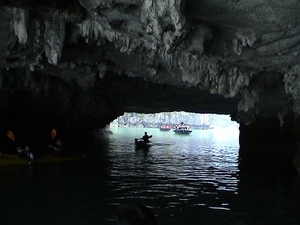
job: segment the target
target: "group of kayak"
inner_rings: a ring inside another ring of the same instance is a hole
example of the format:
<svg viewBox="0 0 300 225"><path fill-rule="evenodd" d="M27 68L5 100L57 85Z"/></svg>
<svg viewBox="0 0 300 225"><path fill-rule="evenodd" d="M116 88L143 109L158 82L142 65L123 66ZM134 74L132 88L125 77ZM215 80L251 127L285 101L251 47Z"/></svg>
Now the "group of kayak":
<svg viewBox="0 0 300 225"><path fill-rule="evenodd" d="M12 159L16 158L25 159L27 160L28 164L32 164L35 160L35 157L33 152L30 146L28 145L23 146L25 147L18 146L16 149L16 153L14 154L1 154L1 151L0 153L1 157L9 158ZM63 144L62 143L59 139L55 139L57 132L54 128L51 132L51 139L53 143L48 145L49 153L49 155L57 157L61 157L62 155ZM11 141L16 142L15 137L15 136L12 131L8 130L6 133L8 137Z"/></svg>

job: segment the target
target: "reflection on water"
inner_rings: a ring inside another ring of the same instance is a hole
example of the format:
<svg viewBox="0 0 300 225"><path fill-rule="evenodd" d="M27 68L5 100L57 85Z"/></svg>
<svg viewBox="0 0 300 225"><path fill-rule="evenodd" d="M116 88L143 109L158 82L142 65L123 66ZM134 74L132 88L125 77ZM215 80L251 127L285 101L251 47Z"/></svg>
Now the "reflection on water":
<svg viewBox="0 0 300 225"><path fill-rule="evenodd" d="M0 218L1 224L87 224L92 225L96 224L113 225L113 212L118 204L129 201L137 201L151 207L157 218L159 224L237 224L299 224L300 200L300 186L299 177L282 176L277 174L240 171L238 165L238 130L194 130L190 135L179 135L170 131L162 132L156 129L112 128L114 134L99 143L95 157L88 161L61 164L10 168L0 168L0 191L1 211ZM134 145L134 138L141 137L145 131L153 135L153 145L149 151L135 150Z"/></svg>

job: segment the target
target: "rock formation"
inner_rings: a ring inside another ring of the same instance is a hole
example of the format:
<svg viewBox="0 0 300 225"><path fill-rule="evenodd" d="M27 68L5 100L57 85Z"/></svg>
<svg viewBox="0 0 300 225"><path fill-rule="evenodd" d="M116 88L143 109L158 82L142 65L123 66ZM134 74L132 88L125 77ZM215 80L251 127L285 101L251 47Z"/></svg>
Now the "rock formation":
<svg viewBox="0 0 300 225"><path fill-rule="evenodd" d="M58 126L70 130L91 130L104 126L125 112L142 112L146 113L181 110L204 113L225 113L241 124L241 136L250 135L251 126L269 132L268 126L261 127L257 121L262 121L267 125L275 123L275 134L283 133L280 137L283 143L287 139L300 147L299 119L300 107L299 95L300 49L300 4L294 0L230 0L226 1L210 0L101 0L41 0L37 2L30 0L0 0L0 83L1 87L0 106L3 129L21 126L19 121L28 121L45 127ZM289 155L299 155L299 150L294 150ZM245 142L249 137L241 137ZM272 137L265 140L272 141Z"/></svg>

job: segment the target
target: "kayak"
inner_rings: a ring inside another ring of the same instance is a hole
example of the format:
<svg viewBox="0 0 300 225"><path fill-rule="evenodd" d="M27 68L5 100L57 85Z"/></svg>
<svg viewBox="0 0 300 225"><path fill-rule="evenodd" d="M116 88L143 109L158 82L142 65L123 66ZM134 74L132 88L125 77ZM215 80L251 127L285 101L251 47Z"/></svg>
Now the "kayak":
<svg viewBox="0 0 300 225"><path fill-rule="evenodd" d="M45 156L38 157L31 163L29 163L26 158L20 158L16 156L0 156L0 166L20 165L39 164L52 163L56 163L67 162L85 159L90 158L89 156L76 156L62 157L58 157L47 155Z"/></svg>
<svg viewBox="0 0 300 225"><path fill-rule="evenodd" d="M136 149L149 149L151 147L152 143L150 142L146 142L142 139L135 139L135 145Z"/></svg>

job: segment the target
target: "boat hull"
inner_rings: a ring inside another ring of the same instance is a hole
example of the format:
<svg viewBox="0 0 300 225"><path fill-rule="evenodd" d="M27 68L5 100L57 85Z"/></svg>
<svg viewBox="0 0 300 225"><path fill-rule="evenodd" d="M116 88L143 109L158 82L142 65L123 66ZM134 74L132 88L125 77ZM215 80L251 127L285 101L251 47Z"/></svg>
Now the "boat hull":
<svg viewBox="0 0 300 225"><path fill-rule="evenodd" d="M167 131L171 130L171 128L160 128L160 131Z"/></svg>
<svg viewBox="0 0 300 225"><path fill-rule="evenodd" d="M136 149L149 149L151 146L152 145L151 142L146 142L141 139L135 139L135 145Z"/></svg>
<svg viewBox="0 0 300 225"><path fill-rule="evenodd" d="M173 131L177 134L189 134L193 131L189 130L175 130Z"/></svg>
<svg viewBox="0 0 300 225"><path fill-rule="evenodd" d="M32 165L39 164L54 163L58 163L74 161L89 158L88 156L76 156L64 157L46 156L37 157L32 163L29 163L26 159L12 156L1 156L0 159L0 166L8 166L27 165L31 164Z"/></svg>
<svg viewBox="0 0 300 225"><path fill-rule="evenodd" d="M191 127L187 125L184 125L183 121L182 123L176 126L175 127L173 130L176 134L189 134L193 131L189 128Z"/></svg>

